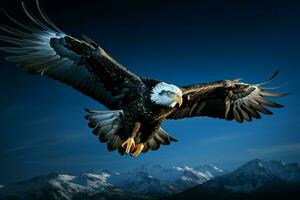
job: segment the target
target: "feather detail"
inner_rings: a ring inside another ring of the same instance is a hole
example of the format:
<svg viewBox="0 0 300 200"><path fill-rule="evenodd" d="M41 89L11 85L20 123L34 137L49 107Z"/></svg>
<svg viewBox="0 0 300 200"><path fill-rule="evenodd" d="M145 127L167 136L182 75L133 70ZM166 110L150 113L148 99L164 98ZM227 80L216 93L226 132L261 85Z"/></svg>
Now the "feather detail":
<svg viewBox="0 0 300 200"><path fill-rule="evenodd" d="M94 135L98 136L100 142L105 143L107 143L107 147L109 151L112 151L116 149L121 148L121 145L123 141L118 134L118 132L121 128L121 119L123 114L123 110L109 111L102 111L91 109L85 109L85 111L89 114L83 117L89 121L88 126L89 124L89 127L94 129L93 132Z"/></svg>
<svg viewBox="0 0 300 200"><path fill-rule="evenodd" d="M172 119L178 119L187 117L202 116L221 118L228 120L233 120L234 118L237 122L252 121L252 118L261 119L259 112L268 115L274 114L266 107L279 108L284 106L265 98L274 98L286 96L288 93L272 93L264 91L270 89L276 89L271 87L263 87L261 86L271 82L277 76L279 71L277 70L271 77L264 82L259 84L249 84L240 82L240 80L227 80L210 83L187 86L181 88L184 92L183 98L185 100L182 106L174 110L167 118ZM199 103L203 103L205 105L199 110L197 110Z"/></svg>

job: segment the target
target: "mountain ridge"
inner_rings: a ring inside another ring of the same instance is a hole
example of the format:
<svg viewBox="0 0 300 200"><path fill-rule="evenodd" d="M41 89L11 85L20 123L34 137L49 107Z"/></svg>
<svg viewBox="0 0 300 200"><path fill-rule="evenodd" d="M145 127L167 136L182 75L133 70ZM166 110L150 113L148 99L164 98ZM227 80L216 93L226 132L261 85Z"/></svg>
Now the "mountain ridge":
<svg viewBox="0 0 300 200"><path fill-rule="evenodd" d="M283 199L292 200L296 199L300 196L298 191L300 187L300 167L299 163L286 163L274 160L268 161L263 161L259 159L250 160L250 161L230 172L227 172L211 164L201 165L194 167L184 166L164 167L160 165L143 165L127 172L121 172L106 170L91 171L77 175L77 176L65 174L52 173L35 177L29 180L13 183L0 187L0 199L6 200L7 199L38 200L43 199L66 200L96 199L107 200L132 200L136 199L143 200L150 200L161 199L174 200L199 199L199 197L206 200L215 199L221 200L250 199Z"/></svg>
<svg viewBox="0 0 300 200"><path fill-rule="evenodd" d="M215 199L221 200L226 199L230 200L241 199L298 199L300 196L300 168L299 163L286 163L279 161L270 161L266 162L259 159L254 159L239 167L233 171L221 176L217 177L199 185L177 194L173 195L165 199L171 200L198 199L200 195L201 198L206 200Z"/></svg>
<svg viewBox="0 0 300 200"><path fill-rule="evenodd" d="M21 196L28 196L29 199L36 198L34 199L44 198L43 195L45 195L51 199L63 199L92 198L115 199L113 198L122 199L150 199L168 196L182 191L186 189L202 183L213 178L213 176L221 175L224 171L212 165L208 166L202 165L205 171L201 172L199 166L197 171L190 167L185 166L171 167L164 167L157 165L143 165L133 170L126 172L118 172L107 170L100 170L96 173L92 172L83 173L76 176L67 174L49 173L51 174L38 176L31 179L6 185L0 188L0 199L10 198L25 199ZM215 169L211 171L208 169Z"/></svg>

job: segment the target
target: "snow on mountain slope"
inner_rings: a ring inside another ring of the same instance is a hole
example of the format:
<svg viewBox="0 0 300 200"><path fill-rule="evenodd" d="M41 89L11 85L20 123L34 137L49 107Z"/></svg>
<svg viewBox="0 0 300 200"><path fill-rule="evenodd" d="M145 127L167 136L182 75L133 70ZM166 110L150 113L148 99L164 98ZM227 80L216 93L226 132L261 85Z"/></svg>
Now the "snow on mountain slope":
<svg viewBox="0 0 300 200"><path fill-rule="evenodd" d="M140 167L133 170L125 175L122 180L114 184L121 186L125 186L130 191L143 194L155 196L165 196L179 192L200 184L204 183L212 178L216 175L215 171L211 171L210 167L207 166L204 171L196 170L192 168L186 166L176 167L163 167L159 165L144 165ZM215 166L209 165L213 168Z"/></svg>
<svg viewBox="0 0 300 200"><path fill-rule="evenodd" d="M180 193L175 194L164 199L173 200L199 200L197 199L214 200L216 199L221 200L239 200L243 199L252 200L262 199L283 200L292 200L299 199L300 191L300 167L298 163L293 163L287 164L280 161L271 161L267 162L257 159L248 162L232 172L217 177L202 184L189 189Z"/></svg>
<svg viewBox="0 0 300 200"><path fill-rule="evenodd" d="M0 187L0 199L4 199L10 197L18 197L19 199L34 198L66 199L83 198L88 198L95 197L104 199L108 198L113 199L132 199L138 195L139 199L151 199L151 197L162 197L177 193L189 188L205 182L218 175L215 171L217 168L211 165L202 165L203 171L197 170L186 166L180 167L163 167L159 165L144 165L128 172L124 172L120 173L107 170L103 170L95 173L84 173L77 176L62 174L57 174L53 173L48 175L36 177L27 181L14 183ZM222 170L220 170L220 175Z"/></svg>
<svg viewBox="0 0 300 200"><path fill-rule="evenodd" d="M48 175L40 176L34 178L27 181L14 183L5 186L0 189L0 199L18 199L22 200L41 199L66 200L75 199L100 199L104 200L109 199L118 199L122 200L133 199L150 199L152 198L141 195L134 194L128 191L113 186L107 182L107 178L111 175L103 172L99 174L93 174L89 173L83 174L77 177L76 176L57 174L53 173Z"/></svg>
<svg viewBox="0 0 300 200"><path fill-rule="evenodd" d="M228 190L235 192L239 191L244 192L249 192L257 189L266 185L270 185L275 183L288 182L293 182L300 181L300 167L298 163L293 163L287 164L283 162L279 161L273 161L265 162L256 158L255 160L250 161L238 168L232 172L208 182L205 185L209 187L221 187Z"/></svg>
<svg viewBox="0 0 300 200"><path fill-rule="evenodd" d="M211 178L222 175L226 173L224 170L220 169L215 166L211 164L204 164L200 165L194 168L195 170L200 171L208 175L209 178Z"/></svg>
<svg viewBox="0 0 300 200"><path fill-rule="evenodd" d="M147 200L174 195L169 199L186 199L187 196L196 199L200 196L205 197L217 197L214 199L224 198L231 199L232 195L238 199L240 194L251 194L260 191L259 194L271 194L276 197L272 188L277 188L276 191L290 191L294 194L300 182L300 167L298 163L287 164L280 161L272 161L266 162L256 159L243 165L232 172L226 173L222 170L212 165L200 165L194 168L185 166L175 167L163 167L159 165L144 165L128 172L117 172L106 170L95 172L81 174L77 176L53 173L48 175L36 177L27 181L20 182L9 184L4 186L0 185L0 199L50 199L59 200L82 199L100 199L104 200L109 199L131 200L132 199ZM286 194L282 192L282 195Z"/></svg>

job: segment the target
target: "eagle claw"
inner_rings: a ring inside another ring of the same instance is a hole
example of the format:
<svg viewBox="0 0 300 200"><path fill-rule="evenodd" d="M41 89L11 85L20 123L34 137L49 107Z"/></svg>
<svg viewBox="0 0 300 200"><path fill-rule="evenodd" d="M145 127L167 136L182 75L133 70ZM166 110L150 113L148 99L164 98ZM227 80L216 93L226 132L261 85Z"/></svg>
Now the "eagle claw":
<svg viewBox="0 0 300 200"><path fill-rule="evenodd" d="M131 152L131 156L136 157L141 153L144 147L144 144L139 144L135 145L135 150L132 154Z"/></svg>
<svg viewBox="0 0 300 200"><path fill-rule="evenodd" d="M130 137L123 143L122 144L121 146L124 148L126 146L125 154L126 153L127 155L130 151L132 146L134 149L135 147L135 143L134 138Z"/></svg>

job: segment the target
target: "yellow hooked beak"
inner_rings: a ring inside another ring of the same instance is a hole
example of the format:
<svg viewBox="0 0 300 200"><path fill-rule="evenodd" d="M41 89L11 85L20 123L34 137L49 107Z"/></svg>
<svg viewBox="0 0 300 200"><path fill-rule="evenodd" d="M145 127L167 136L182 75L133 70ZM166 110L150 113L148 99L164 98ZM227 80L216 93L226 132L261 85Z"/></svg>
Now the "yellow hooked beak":
<svg viewBox="0 0 300 200"><path fill-rule="evenodd" d="M181 95L176 95L174 99L178 104L179 108L182 104L183 102L183 99Z"/></svg>

